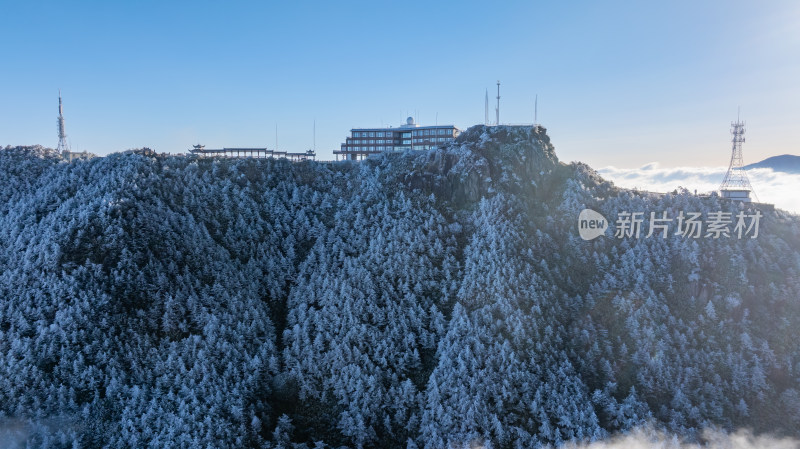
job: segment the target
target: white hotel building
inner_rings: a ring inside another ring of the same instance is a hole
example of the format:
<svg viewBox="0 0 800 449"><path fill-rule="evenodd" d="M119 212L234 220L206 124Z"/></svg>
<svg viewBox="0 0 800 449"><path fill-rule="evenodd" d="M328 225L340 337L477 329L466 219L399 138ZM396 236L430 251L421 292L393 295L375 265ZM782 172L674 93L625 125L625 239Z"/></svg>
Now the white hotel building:
<svg viewBox="0 0 800 449"><path fill-rule="evenodd" d="M346 160L362 160L370 155L390 151L417 150L427 150L441 146L455 139L461 131L452 125L430 126L419 126L415 124L413 118L409 117L406 124L396 128L361 128L351 129L351 134L341 146L340 151L333 151L338 161L340 154Z"/></svg>

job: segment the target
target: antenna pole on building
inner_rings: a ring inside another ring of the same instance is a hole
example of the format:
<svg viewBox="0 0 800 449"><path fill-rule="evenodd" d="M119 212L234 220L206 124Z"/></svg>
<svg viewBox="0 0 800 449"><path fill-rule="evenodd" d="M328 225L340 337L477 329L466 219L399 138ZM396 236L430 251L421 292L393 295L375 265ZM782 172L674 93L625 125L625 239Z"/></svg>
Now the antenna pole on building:
<svg viewBox="0 0 800 449"><path fill-rule="evenodd" d="M538 125L538 93L535 98L535 110L534 125Z"/></svg>
<svg viewBox="0 0 800 449"><path fill-rule="evenodd" d="M498 79L497 84L497 93L496 120L496 125L498 125L499 127L500 121L499 123L500 110L500 106L499 108L500 102L500 82Z"/></svg>
<svg viewBox="0 0 800 449"><path fill-rule="evenodd" d="M61 93L59 88L59 104L58 127L58 134L59 140L57 148L58 152L62 153L69 150L69 145L67 141L67 136L65 130L65 121L63 115L63 110Z"/></svg>
<svg viewBox="0 0 800 449"><path fill-rule="evenodd" d="M489 124L489 106L488 93L488 89L486 89L485 98L485 121L484 123L487 127Z"/></svg>

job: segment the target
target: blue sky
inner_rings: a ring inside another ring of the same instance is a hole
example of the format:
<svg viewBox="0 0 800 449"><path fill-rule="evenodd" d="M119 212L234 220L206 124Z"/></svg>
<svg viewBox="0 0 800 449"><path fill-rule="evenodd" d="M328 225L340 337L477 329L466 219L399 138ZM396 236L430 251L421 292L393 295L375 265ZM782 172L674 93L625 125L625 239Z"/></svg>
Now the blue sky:
<svg viewBox="0 0 800 449"><path fill-rule="evenodd" d="M73 148L101 154L144 146L167 152L182 152L198 141L208 146L274 146L277 123L279 149L302 152L312 146L315 120L318 157L328 160L352 127L400 125L407 115L416 115L420 124L454 124L461 128L484 122L484 89L493 97L497 79L501 81L501 122L532 122L534 96L539 95L539 121L546 126L561 160L582 160L594 166L636 167L657 160L662 166L725 165L729 157L729 126L740 106L748 127L744 149L747 163L777 154L800 152L800 4L792 1L550 2L360 2L356 1L232 2L58 2L1 0L4 19L0 51L0 145L39 144L56 147L57 89L63 91L67 132Z"/></svg>

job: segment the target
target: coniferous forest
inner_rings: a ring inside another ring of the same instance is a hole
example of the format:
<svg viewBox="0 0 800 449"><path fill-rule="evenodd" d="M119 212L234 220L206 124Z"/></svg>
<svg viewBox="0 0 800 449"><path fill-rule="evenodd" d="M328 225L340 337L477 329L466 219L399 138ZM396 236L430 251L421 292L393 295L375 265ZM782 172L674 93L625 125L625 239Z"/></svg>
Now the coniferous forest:
<svg viewBox="0 0 800 449"><path fill-rule="evenodd" d="M647 237L647 219L641 238L615 238L615 221L621 211L677 215L684 212L740 212L740 204L679 190L662 195L619 189L584 164L559 162L546 131L540 127L475 126L444 149L387 154L360 162L291 162L278 159L208 159L120 154L65 164L54 151L40 147L7 147L0 151L0 435L10 447L351 448L528 448L598 440L647 425L695 441L708 428L800 437L800 217L764 207L757 238L692 238L674 234ZM587 242L578 236L578 214L589 207L611 222L606 235Z"/></svg>

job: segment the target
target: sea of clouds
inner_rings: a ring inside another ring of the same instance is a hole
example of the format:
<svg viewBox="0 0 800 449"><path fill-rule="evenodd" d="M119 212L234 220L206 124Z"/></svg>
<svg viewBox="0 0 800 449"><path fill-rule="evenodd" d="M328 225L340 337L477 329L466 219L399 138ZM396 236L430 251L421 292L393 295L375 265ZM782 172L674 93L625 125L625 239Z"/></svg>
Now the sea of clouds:
<svg viewBox="0 0 800 449"><path fill-rule="evenodd" d="M683 187L692 192L707 193L717 190L727 170L727 167L682 167L662 168L656 161L638 168L619 168L611 166L599 169L598 172L606 179L612 181L619 187L630 188L655 192L665 192L672 191L679 187ZM759 201L763 203L772 203L778 208L800 215L800 174L792 174L774 171L768 168L757 168L746 171Z"/></svg>
<svg viewBox="0 0 800 449"><path fill-rule="evenodd" d="M561 447L565 449L765 449L800 449L800 441L792 438L767 435L755 435L750 431L741 429L733 433L716 430L706 429L700 432L699 442L688 442L678 436L670 434L646 426L621 434L615 435L605 440L588 443L577 443L569 442Z"/></svg>

